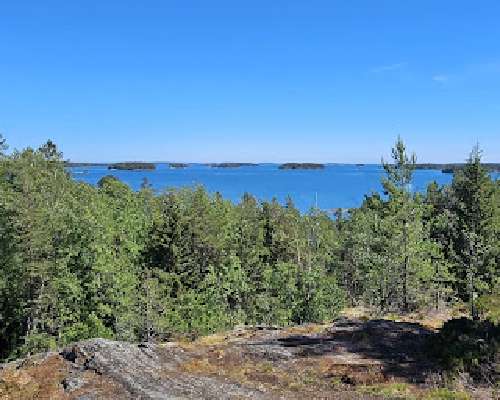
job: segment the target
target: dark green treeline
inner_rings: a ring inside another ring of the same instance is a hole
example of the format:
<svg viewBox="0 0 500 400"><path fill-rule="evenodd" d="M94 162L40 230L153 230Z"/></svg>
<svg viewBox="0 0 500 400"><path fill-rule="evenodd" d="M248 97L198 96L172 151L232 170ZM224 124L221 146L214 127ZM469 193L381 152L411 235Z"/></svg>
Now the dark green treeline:
<svg viewBox="0 0 500 400"><path fill-rule="evenodd" d="M374 194L367 196L361 207L337 214L334 219L318 209L301 216L290 199L284 207L275 201L261 202L246 194L237 206L217 195L209 196L202 187L185 190L172 190L155 196L146 183L138 193L112 177L103 178L96 187L73 181L65 170L62 156L51 141L37 150L29 149L6 154L6 142L0 136L0 358L10 358L91 337L105 337L126 340L160 340L179 335L195 336L244 324L284 325L332 320L346 304L364 304L381 311L408 311L442 306L455 302L469 302L476 315L475 295L479 304L498 289L499 229L500 224L499 187L481 167L479 150L474 150L466 167L456 172L451 186L430 185L426 194L411 194L410 189L415 160L407 155L402 142L398 140L393 152L394 160L386 165L385 196Z"/></svg>

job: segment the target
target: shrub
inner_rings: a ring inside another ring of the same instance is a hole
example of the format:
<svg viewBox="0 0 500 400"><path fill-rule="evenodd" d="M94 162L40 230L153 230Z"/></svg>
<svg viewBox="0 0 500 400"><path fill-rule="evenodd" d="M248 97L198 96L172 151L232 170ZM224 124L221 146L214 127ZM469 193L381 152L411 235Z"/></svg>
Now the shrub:
<svg viewBox="0 0 500 400"><path fill-rule="evenodd" d="M492 383L498 381L499 377L499 364L500 356L499 352L500 334L500 326L497 325L490 321L475 321L465 318L461 318L448 321L444 324L439 333L433 340L431 347L431 354L437 358L443 369L453 374L464 372L468 374L476 382Z"/></svg>

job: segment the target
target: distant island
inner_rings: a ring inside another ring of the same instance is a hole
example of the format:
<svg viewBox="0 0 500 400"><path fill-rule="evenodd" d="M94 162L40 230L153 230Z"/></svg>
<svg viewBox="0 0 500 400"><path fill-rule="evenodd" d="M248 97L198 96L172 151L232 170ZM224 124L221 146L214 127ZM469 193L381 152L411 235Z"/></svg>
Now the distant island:
<svg viewBox="0 0 500 400"><path fill-rule="evenodd" d="M234 168L252 166L257 166L260 164L252 163L235 163L225 162L223 163L211 163L205 164L208 166L214 168Z"/></svg>
<svg viewBox="0 0 500 400"><path fill-rule="evenodd" d="M426 169L441 170L442 173L452 173L463 168L465 164L463 163L449 163L445 164L433 163L420 163L415 165L415 169ZM500 163L485 163L481 165L489 172L500 172Z"/></svg>
<svg viewBox="0 0 500 400"><path fill-rule="evenodd" d="M324 169L325 165L324 164L314 163L285 163L281 165L280 164L279 169L294 169L292 170L299 169Z"/></svg>
<svg viewBox="0 0 500 400"><path fill-rule="evenodd" d="M109 164L107 169L124 170L155 170L157 166L153 163L139 162L122 162L124 163L119 163Z"/></svg>
<svg viewBox="0 0 500 400"><path fill-rule="evenodd" d="M80 162L72 162L68 160L64 162L64 166L67 167L85 167L102 166L104 167L110 165L107 163L100 163Z"/></svg>
<svg viewBox="0 0 500 400"><path fill-rule="evenodd" d="M86 162L72 162L69 160L64 161L64 166L69 168L76 167L107 167L108 169L125 170L152 170L156 169L155 163L143 162L98 163ZM442 173L451 174L464 167L465 163L416 163L414 169L421 170L440 170ZM324 169L326 165L318 163L284 163L279 166L279 169ZM208 163L204 165L214 168L233 168L255 166L260 165L256 163L221 162L223 163ZM489 172L500 172L500 163L485 163L481 165ZM169 168L178 169L190 167L188 163L177 163L173 162L168 164ZM367 165L362 163L356 163L357 168Z"/></svg>

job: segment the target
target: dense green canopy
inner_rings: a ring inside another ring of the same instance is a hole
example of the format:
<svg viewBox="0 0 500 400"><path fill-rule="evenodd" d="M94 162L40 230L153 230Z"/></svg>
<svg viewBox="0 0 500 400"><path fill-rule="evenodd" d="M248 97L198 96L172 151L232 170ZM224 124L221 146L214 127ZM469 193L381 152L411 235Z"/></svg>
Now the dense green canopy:
<svg viewBox="0 0 500 400"><path fill-rule="evenodd" d="M381 311L407 311L441 306L457 301L469 301L491 295L499 280L499 187L481 166L479 150L474 150L468 164L456 173L452 184L443 188L431 183L425 196L409 191L415 159L408 156L403 142L398 139L391 164L384 164L387 174L383 182L387 195L368 194L361 207L332 217L316 208L301 216L290 199L284 207L276 201L260 202L247 193L237 205L197 187L154 194L147 184L137 193L115 178L104 177L96 187L73 181L65 170L61 154L50 140L38 150L27 149L6 155L6 142L0 136L0 359L55 347L73 341L96 336L130 340L163 339L179 335L197 335L225 329L241 324L262 324L279 325L332 320L345 304L367 305Z"/></svg>

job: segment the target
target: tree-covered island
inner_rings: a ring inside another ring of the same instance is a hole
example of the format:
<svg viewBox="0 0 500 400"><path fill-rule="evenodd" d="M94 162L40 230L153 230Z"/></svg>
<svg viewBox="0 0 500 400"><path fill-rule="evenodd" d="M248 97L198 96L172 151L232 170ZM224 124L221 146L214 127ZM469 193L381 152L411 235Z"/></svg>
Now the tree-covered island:
<svg viewBox="0 0 500 400"><path fill-rule="evenodd" d="M257 166L260 164L254 163L246 163L228 162L225 162L221 163L211 163L205 164L208 166L214 168L230 168L249 167Z"/></svg>
<svg viewBox="0 0 500 400"><path fill-rule="evenodd" d="M67 161L64 161L64 166L69 168L76 167L95 167L97 166L102 167L106 167L110 164L106 163L102 163L82 162L73 162L69 160L65 160Z"/></svg>
<svg viewBox="0 0 500 400"><path fill-rule="evenodd" d="M314 169L324 169L325 165L324 164L316 163L283 163L285 164L281 164L278 168L283 170L287 170L292 169L292 170L299 169L305 169L309 170Z"/></svg>
<svg viewBox="0 0 500 400"><path fill-rule="evenodd" d="M415 165L415 169L429 169L440 170L444 173L453 173L458 170L462 169L467 165L464 163L448 163L444 164L434 163L418 163ZM485 170L489 172L500 172L500 163L483 163L482 165Z"/></svg>
<svg viewBox="0 0 500 400"><path fill-rule="evenodd" d="M156 164L152 163L142 162L122 162L120 163L116 163L110 164L108 165L108 169L123 170L155 170L156 168Z"/></svg>

